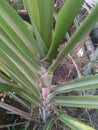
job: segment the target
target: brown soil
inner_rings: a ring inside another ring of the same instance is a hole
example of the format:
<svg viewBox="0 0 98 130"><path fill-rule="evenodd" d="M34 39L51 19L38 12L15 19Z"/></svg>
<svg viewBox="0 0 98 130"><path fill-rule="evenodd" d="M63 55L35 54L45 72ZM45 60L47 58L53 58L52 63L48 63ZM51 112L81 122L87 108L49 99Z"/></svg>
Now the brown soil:
<svg viewBox="0 0 98 130"><path fill-rule="evenodd" d="M73 64L68 62L62 62L57 68L54 73L53 82L53 84L57 84L61 82L67 82L76 78L77 77L77 73L75 68Z"/></svg>

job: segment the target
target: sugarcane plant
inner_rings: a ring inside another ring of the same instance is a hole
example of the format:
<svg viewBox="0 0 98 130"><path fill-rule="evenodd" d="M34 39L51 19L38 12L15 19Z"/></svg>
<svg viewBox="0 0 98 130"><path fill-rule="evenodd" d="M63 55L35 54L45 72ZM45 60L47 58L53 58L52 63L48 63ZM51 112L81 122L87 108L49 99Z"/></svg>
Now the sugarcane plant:
<svg viewBox="0 0 98 130"><path fill-rule="evenodd" d="M0 0L0 92L5 92L16 100L20 103L26 108L28 109L29 113L23 111L13 107L5 103L0 102L0 107L4 108L17 114L29 120L36 121L39 117L43 124L43 130L48 130L52 129L58 120L65 124L73 130L93 130L95 129L87 125L68 115L67 112L63 111L62 106L83 108L98 109L98 96L66 96L65 92L66 93L73 91L78 91L91 89L98 88L98 75L91 76L78 78L74 80L69 82L65 82L54 85L53 82L53 73L57 67L61 62L72 50L79 41L84 38L87 33L91 30L94 25L98 20L98 2L95 6L90 13L83 22L73 35L68 41L66 45L58 53L57 51L63 39L83 4L84 0L66 0L65 3L59 12L57 16L55 27L53 28L54 3L54 0L24 0L32 24L30 25L23 21L14 9L8 4L7 0ZM34 120L36 115L39 116Z"/></svg>

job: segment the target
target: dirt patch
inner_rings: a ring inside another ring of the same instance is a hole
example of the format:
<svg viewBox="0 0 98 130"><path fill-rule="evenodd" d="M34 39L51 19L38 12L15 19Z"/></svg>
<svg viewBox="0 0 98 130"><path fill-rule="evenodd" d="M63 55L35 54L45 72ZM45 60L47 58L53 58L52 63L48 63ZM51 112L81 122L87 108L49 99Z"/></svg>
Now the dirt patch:
<svg viewBox="0 0 98 130"><path fill-rule="evenodd" d="M53 80L53 84L57 84L61 82L67 82L76 78L77 76L77 72L73 64L71 63L73 62L69 62L66 60L67 61L63 61L57 68L54 72Z"/></svg>

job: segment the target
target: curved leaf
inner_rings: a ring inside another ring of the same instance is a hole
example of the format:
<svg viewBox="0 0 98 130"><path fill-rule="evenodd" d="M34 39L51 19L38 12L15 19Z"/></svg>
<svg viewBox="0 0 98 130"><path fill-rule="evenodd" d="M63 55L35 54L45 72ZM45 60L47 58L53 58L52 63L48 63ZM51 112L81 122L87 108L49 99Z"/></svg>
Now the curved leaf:
<svg viewBox="0 0 98 130"><path fill-rule="evenodd" d="M58 119L68 126L73 130L94 130L96 129L92 128L89 126L85 124L70 116L58 110L56 110L57 116L58 114Z"/></svg>

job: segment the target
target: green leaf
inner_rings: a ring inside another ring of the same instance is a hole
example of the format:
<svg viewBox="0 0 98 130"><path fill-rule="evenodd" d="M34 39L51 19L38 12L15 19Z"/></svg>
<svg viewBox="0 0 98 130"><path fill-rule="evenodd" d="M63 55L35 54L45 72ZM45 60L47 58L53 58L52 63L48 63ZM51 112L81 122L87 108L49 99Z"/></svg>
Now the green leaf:
<svg viewBox="0 0 98 130"><path fill-rule="evenodd" d="M5 61L7 65L11 65L12 66L13 65L12 69L15 68L18 70L19 68L20 73L21 73L27 77L27 79L30 79L28 80L32 79L33 86L35 83L33 83L35 79L37 81L38 81L38 77L36 75L35 73L34 75L33 66L30 70L28 66L26 66L26 64L22 62L22 60L18 58L12 50L6 47L7 46L3 43L5 42L1 42L1 45L0 52L1 50L0 55L1 55L0 60ZM10 61L8 61L9 58ZM5 50L8 49L7 51ZM5 56L5 60L4 58Z"/></svg>
<svg viewBox="0 0 98 130"><path fill-rule="evenodd" d="M39 13L38 4L37 0L33 0L31 1L27 0L23 1L25 2L25 4L27 7L29 11L30 18L33 19L35 25L39 33L40 31L40 18Z"/></svg>
<svg viewBox="0 0 98 130"><path fill-rule="evenodd" d="M31 34L31 32L27 31L28 29L24 26L24 23L19 17L10 7L5 1L2 1L0 5L1 8L0 9L3 14L4 12L4 15L1 14L0 21L0 27L1 33L0 42L1 44L0 49L1 51L0 56L0 60L4 62L5 62L5 64L9 66L10 64L11 69L13 69L20 78L21 80L21 77L23 81L25 81L28 87L27 88L34 93L34 89L37 94L39 93L39 90L37 90L36 86L39 86L33 82L37 81L36 82L36 83L39 82L39 77L38 79L37 70L35 69L39 69L39 64L40 62L36 59L34 57L35 51L33 54L33 49L31 48L35 48L35 44L34 46L31 41L35 41ZM8 14L7 11L11 12L11 15ZM15 21L16 17L19 21L17 22ZM21 29L20 24L22 24L23 26ZM9 7L5 9L6 6L8 6ZM31 60L31 59L33 59L33 64ZM24 37L28 36L27 37L27 38ZM7 20L5 19L8 18ZM25 38L25 42L24 40ZM9 10L6 10L7 9ZM31 35L28 35L29 34ZM19 40L20 39L22 40ZM22 75L19 75L20 74Z"/></svg>
<svg viewBox="0 0 98 130"><path fill-rule="evenodd" d="M75 91L85 90L98 88L98 75L94 75L92 76L84 77L75 79L75 80L68 82L61 83L57 85L57 86L52 89L53 92L51 92L50 97L52 97L57 94L60 93L64 93L68 92Z"/></svg>
<svg viewBox="0 0 98 130"><path fill-rule="evenodd" d="M5 63L0 62L1 65L3 65L4 69L8 71L11 75L10 74L11 81L10 80L10 84L4 82L2 83L3 82L0 83L1 87L0 92L5 92L3 91L8 92L14 92L19 95L19 96L23 98L29 102L33 104L39 105L40 104L40 100L39 96L41 96L37 94L37 95L34 94L34 90L32 91L27 84L25 80L24 82L21 78L22 77L16 76L18 75L14 73L16 72L14 72L8 67L4 64ZM18 88L16 90L10 86L17 86L18 84ZM16 84L15 84L16 81L18 83ZM12 81L14 81L14 84L13 82L11 82Z"/></svg>
<svg viewBox="0 0 98 130"><path fill-rule="evenodd" d="M15 11L7 2L6 0L1 0L0 3L0 28L1 26L10 37L12 40L12 41L16 42L14 41L18 42L16 44L17 47L18 45L18 48L22 50L23 53L28 52L27 54L33 55L32 54L36 55L37 49L36 43L35 40L31 34L31 33L23 21Z"/></svg>
<svg viewBox="0 0 98 130"><path fill-rule="evenodd" d="M40 23L40 29L42 38L45 43L48 49L50 47L52 39L52 34L53 20L54 5L54 0L37 0L39 13Z"/></svg>
<svg viewBox="0 0 98 130"><path fill-rule="evenodd" d="M48 119L46 122L44 127L43 130L51 130L53 125L53 120L52 119Z"/></svg>
<svg viewBox="0 0 98 130"><path fill-rule="evenodd" d="M21 78L22 77L17 76L17 74L10 68L5 64L3 63L5 62L0 61L0 66L4 68L4 69L10 73L10 79L17 83L21 84L22 85L28 90L28 86L26 84ZM0 75L2 79L4 79L6 81L9 79L6 80L4 76L2 75ZM9 82L10 81L8 81L8 82Z"/></svg>
<svg viewBox="0 0 98 130"><path fill-rule="evenodd" d="M33 64L29 61L28 60L19 50L12 42L8 36L4 33L4 30L3 32L1 28L1 37L0 42L1 40L0 44L1 43L0 49L4 49L0 52L2 53L0 56L1 56L0 59L1 60L6 63L7 63L8 66L9 66L8 62L9 62L11 61L6 58L5 59L3 54L6 53L6 56L11 58L12 56L13 60L17 60L14 62L17 62L17 64L21 64L22 66L25 70L25 71L29 71L27 73L29 72L29 74L31 73L32 81L33 81L37 83L38 82L38 78L36 76L37 71L36 70L33 66ZM21 77L17 79L19 79L19 82L21 78L24 79L24 77L20 75L19 75L21 72L14 69L16 65L15 63L15 66L11 65L14 66L10 69L12 70L13 67L14 72L15 70L17 75L18 73L18 76L16 77ZM31 90L28 86L28 84L26 88ZM25 83L26 80L27 82L27 79L22 81ZM29 67L26 67L27 65ZM30 83L29 86L31 86ZM33 92L35 91L33 90L32 90ZM25 86L24 83L23 85ZM23 67L24 65L25 67ZM37 64L36 65L37 67Z"/></svg>
<svg viewBox="0 0 98 130"><path fill-rule="evenodd" d="M28 60L34 64L34 60L36 64L37 63L39 64L37 65L39 68L40 62L38 62L37 58L36 60L36 55L32 53L34 51L32 50L30 51L27 46L26 44L28 44L29 45L27 41L25 41L25 42L20 39L21 38L22 38L20 34L20 37L16 35L20 32L17 32L16 34L15 29L17 28L14 28L14 30L10 27L6 21L1 17L0 18L1 18L0 21L1 26L0 29L1 32L1 36L0 40L1 38L4 39L7 37L8 40L8 37L10 41L14 43L12 44L17 47L28 59ZM25 33L23 32L22 32L20 33Z"/></svg>
<svg viewBox="0 0 98 130"><path fill-rule="evenodd" d="M12 85L14 84L10 84L6 82L1 82L0 80L0 92L14 92L24 99L33 104L39 105L40 104L40 100L37 99L34 95L23 88L22 88L18 85L16 84Z"/></svg>
<svg viewBox="0 0 98 130"><path fill-rule="evenodd" d="M74 35L71 37L66 46L62 49L57 58L52 64L49 68L49 71L50 73L54 71L58 65L62 60L62 59L66 57L71 50L72 52L72 50L79 41L83 38L84 38L84 37L91 29L98 20L98 3L97 3L94 9L92 9L91 13L88 15L84 21L76 31ZM77 6L77 3L76 4Z"/></svg>
<svg viewBox="0 0 98 130"><path fill-rule="evenodd" d="M25 0L25 4L28 10L29 15L32 23L32 25L35 35L37 42L36 43L38 47L41 57L42 58L44 58L46 55L48 51L47 47L44 42L39 32L35 22L35 18L37 17L37 22L38 22L39 25L39 17L38 19L39 15L37 9L38 11L37 7L38 9L37 1L34 0L34 1ZM33 2L35 6L35 4L36 4L35 8L34 6L33 8ZM34 12L32 9L36 8ZM35 13L37 10L37 16L36 15ZM35 14L32 13L33 11L34 13Z"/></svg>
<svg viewBox="0 0 98 130"><path fill-rule="evenodd" d="M55 26L55 31L52 43L51 45L47 56L47 57L45 58L50 60L54 58L54 54L55 54L58 48L61 43L62 39L63 41L64 36L67 32L72 22L76 16L80 9L84 1L85 0L73 0L75 1L70 0L66 0L65 4L64 5L59 13L57 17L56 28Z"/></svg>
<svg viewBox="0 0 98 130"><path fill-rule="evenodd" d="M11 74L10 75L11 80L12 80L17 83L23 86L25 86L23 87L27 90L26 91L32 92L32 90L27 86L29 86L25 80L22 79L24 78L20 78L22 77L18 74L16 74L18 73L14 71L16 70L13 70L10 68L5 64L4 63L3 61L0 61L0 66L4 66L2 67ZM5 80L5 79L4 78L4 80Z"/></svg>
<svg viewBox="0 0 98 130"><path fill-rule="evenodd" d="M33 95L35 95L36 98L39 99L39 95L40 96L38 88L35 88L33 84L32 85L33 81L31 84L31 82L28 75L24 70L22 67L23 66L18 65L15 61L15 60L12 59L4 53L3 54L1 50L0 52L0 56L1 54L4 59L2 59L3 61L4 62L12 68L10 69L13 69L16 74L20 80L21 78L22 80L25 84L24 86L28 89L27 90L31 91Z"/></svg>
<svg viewBox="0 0 98 130"><path fill-rule="evenodd" d="M94 130L96 129L92 128L89 126L85 124L70 116L58 110L56 110L57 115L59 120L61 121L73 130Z"/></svg>
<svg viewBox="0 0 98 130"><path fill-rule="evenodd" d="M23 62L29 67L30 71L33 71L31 72L36 74L37 72L38 74L37 69L39 69L39 64L37 65L38 60L34 59L33 58L32 56L33 62L33 63L29 61L27 57L25 56L27 55L25 55L17 48L6 34L7 33L3 33L5 32L1 29L1 36L0 41L1 45L0 48L6 52L9 56L12 55L16 60L19 59L20 59L20 62Z"/></svg>
<svg viewBox="0 0 98 130"><path fill-rule="evenodd" d="M18 93L19 91L23 91L23 89L18 87L17 85L13 85L6 82L1 82L0 80L0 92L2 92L6 91L7 92L8 91Z"/></svg>
<svg viewBox="0 0 98 130"><path fill-rule="evenodd" d="M87 108L94 109L98 109L98 96L57 96L54 98L54 102L53 105L55 105L58 106L56 105L71 107Z"/></svg>

